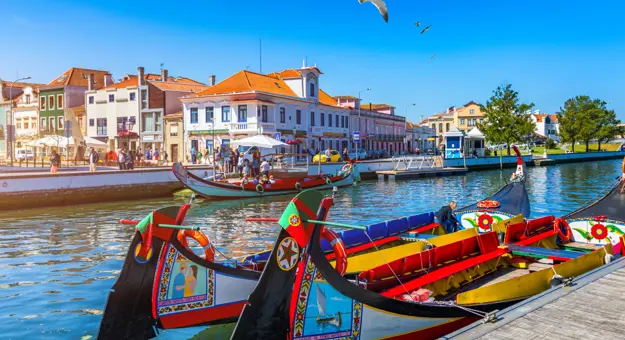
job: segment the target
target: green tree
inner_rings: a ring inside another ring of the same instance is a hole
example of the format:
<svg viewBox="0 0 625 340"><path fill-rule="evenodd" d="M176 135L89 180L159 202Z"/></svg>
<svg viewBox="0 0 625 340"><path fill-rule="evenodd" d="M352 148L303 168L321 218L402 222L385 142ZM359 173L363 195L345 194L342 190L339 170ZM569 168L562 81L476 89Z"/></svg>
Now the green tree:
<svg viewBox="0 0 625 340"><path fill-rule="evenodd" d="M601 150L601 143L610 141L620 134L621 128L617 125L621 123L616 117L615 111L607 108L607 103L600 100L596 100L597 105L599 109L599 116L597 120L597 129L596 136L598 144L598 150Z"/></svg>
<svg viewBox="0 0 625 340"><path fill-rule="evenodd" d="M506 143L508 146L508 155L510 155L510 145L515 142L521 142L530 138L535 130L535 125L527 111L532 109L534 104L527 104L519 103L518 92L514 91L509 83L504 86L500 86L494 91L492 96L482 108L484 115L484 122L479 124L478 127L486 136L486 140L492 144L501 144Z"/></svg>
<svg viewBox="0 0 625 340"><path fill-rule="evenodd" d="M590 140L597 139L599 150L602 142L612 139L620 132L617 126L619 122L616 118L615 112L606 108L607 103L598 99L592 99L588 96L577 96L566 101L558 114L558 118L560 125L560 132L563 142L571 142L573 153L576 141L584 142L587 153L589 149Z"/></svg>

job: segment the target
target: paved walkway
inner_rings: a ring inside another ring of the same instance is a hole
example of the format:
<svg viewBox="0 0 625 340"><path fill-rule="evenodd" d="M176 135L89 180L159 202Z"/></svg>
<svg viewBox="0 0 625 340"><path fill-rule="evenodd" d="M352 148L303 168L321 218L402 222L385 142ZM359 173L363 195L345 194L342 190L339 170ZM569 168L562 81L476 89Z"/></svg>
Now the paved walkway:
<svg viewBox="0 0 625 340"><path fill-rule="evenodd" d="M575 279L573 285L568 287L560 286L538 295L498 313L499 321L492 323L483 323L479 321L447 336L442 339L507 339L511 340L532 339L625 339L625 263L625 257L606 265Z"/></svg>

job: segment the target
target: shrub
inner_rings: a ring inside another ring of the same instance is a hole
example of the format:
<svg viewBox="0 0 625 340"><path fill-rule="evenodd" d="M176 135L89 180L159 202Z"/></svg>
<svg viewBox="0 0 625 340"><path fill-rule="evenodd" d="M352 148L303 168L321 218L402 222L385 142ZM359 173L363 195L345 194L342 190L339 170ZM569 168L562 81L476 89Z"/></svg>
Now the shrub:
<svg viewBox="0 0 625 340"><path fill-rule="evenodd" d="M551 139L548 139L545 144L545 147L548 149L555 149L557 147L556 142Z"/></svg>

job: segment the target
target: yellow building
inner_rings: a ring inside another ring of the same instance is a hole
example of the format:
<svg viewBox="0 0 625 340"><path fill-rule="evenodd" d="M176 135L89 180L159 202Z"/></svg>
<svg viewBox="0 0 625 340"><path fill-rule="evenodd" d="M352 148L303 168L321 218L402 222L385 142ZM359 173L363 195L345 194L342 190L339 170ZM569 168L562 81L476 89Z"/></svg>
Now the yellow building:
<svg viewBox="0 0 625 340"><path fill-rule="evenodd" d="M164 139L165 143L165 149L168 154L168 162L184 162L184 155L182 151L183 139L183 126L182 111L180 111L175 113L166 115L164 116L165 126L165 135Z"/></svg>
<svg viewBox="0 0 625 340"><path fill-rule="evenodd" d="M458 129L466 134L476 127L478 123L482 123L484 119L484 115L481 110L480 105L474 102L475 101L471 101L459 108L454 108L453 114L454 124Z"/></svg>

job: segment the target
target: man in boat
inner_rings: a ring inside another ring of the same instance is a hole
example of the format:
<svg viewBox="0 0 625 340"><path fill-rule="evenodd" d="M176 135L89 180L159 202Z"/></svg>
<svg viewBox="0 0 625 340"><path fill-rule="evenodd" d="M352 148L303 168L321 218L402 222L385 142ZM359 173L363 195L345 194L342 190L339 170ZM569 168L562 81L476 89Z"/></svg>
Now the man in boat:
<svg viewBox="0 0 625 340"><path fill-rule="evenodd" d="M437 211L434 218L434 222L444 227L448 234L457 231L458 222L454 213L452 212L457 208L457 204L455 201L451 201L448 205L443 207Z"/></svg>
<svg viewBox="0 0 625 340"><path fill-rule="evenodd" d="M269 162L264 158L262 160L262 164L260 165L263 177L264 176L269 176L270 166Z"/></svg>

